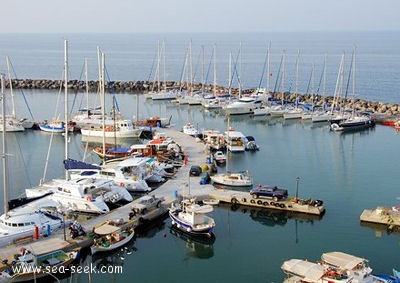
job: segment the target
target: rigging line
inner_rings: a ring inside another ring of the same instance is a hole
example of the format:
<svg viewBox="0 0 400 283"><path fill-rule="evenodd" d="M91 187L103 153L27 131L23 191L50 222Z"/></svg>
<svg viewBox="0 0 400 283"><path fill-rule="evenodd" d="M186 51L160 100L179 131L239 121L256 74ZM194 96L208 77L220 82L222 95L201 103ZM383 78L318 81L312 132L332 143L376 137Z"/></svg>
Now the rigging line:
<svg viewBox="0 0 400 283"><path fill-rule="evenodd" d="M345 100L347 98L348 92L351 76L353 72L353 63L355 54L354 51L353 51L351 59L350 67L347 81L346 85L346 89L344 97Z"/></svg>
<svg viewBox="0 0 400 283"><path fill-rule="evenodd" d="M17 144L20 154L23 165L25 172L29 172L28 169L28 167L24 157L23 154L22 148L19 140L15 134L16 145ZM30 176L28 173L24 176L27 180L30 188L31 187L33 186L30 177Z"/></svg>
<svg viewBox="0 0 400 283"><path fill-rule="evenodd" d="M263 66L262 73L259 83L258 87L260 90L261 86L264 76L265 71L267 64L267 62L269 54L269 50L267 47L267 50ZM268 75L269 77L269 74Z"/></svg>
<svg viewBox="0 0 400 283"><path fill-rule="evenodd" d="M110 79L110 77L107 69L105 66L105 70L108 81L108 88L111 94L112 94L113 104L116 108L119 113L120 111L120 110L118 102L115 95L115 90L113 82Z"/></svg>
<svg viewBox="0 0 400 283"><path fill-rule="evenodd" d="M149 83L154 69L156 60L157 58L157 54L155 54L153 58L153 60L149 75L148 76L147 80Z"/></svg>
<svg viewBox="0 0 400 283"><path fill-rule="evenodd" d="M278 69L276 81L274 87L274 91L272 92L276 93L276 91L278 84L281 74L281 69L283 62L284 55L282 54L279 67Z"/></svg>
<svg viewBox="0 0 400 283"><path fill-rule="evenodd" d="M22 88L19 89L22 94L23 98L28 110L30 115L33 121L34 119L34 117L32 112L30 108L26 97ZM12 63L10 59L9 61L10 65L14 76L15 76L16 80L18 80L18 78Z"/></svg>
<svg viewBox="0 0 400 283"><path fill-rule="evenodd" d="M74 95L72 103L70 110L70 114L71 116L75 105L75 104L78 92L78 88L76 88L74 92ZM84 73L85 65L84 63L79 77L79 81L83 80L82 79L83 73ZM78 109L81 109L83 101L83 95L81 98L80 104Z"/></svg>
<svg viewBox="0 0 400 283"><path fill-rule="evenodd" d="M42 185L45 180L47 172L49 160L50 160L50 154L53 141L54 137L54 131L52 131L49 145L46 157L45 166L43 174L42 179L40 179L40 185ZM60 87L58 97L57 96L56 110L55 115L57 114L58 110L58 106L62 91L63 85L64 84L60 83ZM65 71L62 72L62 76L63 78L64 74ZM67 125L64 126L67 127ZM62 79L61 82L63 81Z"/></svg>
<svg viewBox="0 0 400 283"><path fill-rule="evenodd" d="M208 79L208 78L212 64L213 64L213 57L215 56L214 53L214 49L211 54L210 59L207 70L205 79L204 83L206 86Z"/></svg>
<svg viewBox="0 0 400 283"><path fill-rule="evenodd" d="M324 71L323 71L320 76L318 87L316 91L316 94L319 94L320 88L322 84L324 73ZM326 63L324 60L323 69L324 70L325 70Z"/></svg>

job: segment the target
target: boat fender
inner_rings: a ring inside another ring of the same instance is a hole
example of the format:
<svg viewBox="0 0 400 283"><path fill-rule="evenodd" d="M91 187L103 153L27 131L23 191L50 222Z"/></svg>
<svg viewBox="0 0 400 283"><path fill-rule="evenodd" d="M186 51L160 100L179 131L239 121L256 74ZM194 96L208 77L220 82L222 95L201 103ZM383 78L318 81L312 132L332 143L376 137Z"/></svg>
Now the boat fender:
<svg viewBox="0 0 400 283"><path fill-rule="evenodd" d="M254 201L256 200L252 199L251 198L250 203L254 204L256 202Z"/></svg>
<svg viewBox="0 0 400 283"><path fill-rule="evenodd" d="M275 206L275 202L270 202L271 207L272 206Z"/></svg>
<svg viewBox="0 0 400 283"><path fill-rule="evenodd" d="M265 206L268 206L269 205L267 201L263 202L264 207Z"/></svg>
<svg viewBox="0 0 400 283"><path fill-rule="evenodd" d="M279 207L281 205L278 203L273 204L276 206L274 207Z"/></svg>
<svg viewBox="0 0 400 283"><path fill-rule="evenodd" d="M261 205L262 203L261 199L260 201L259 199L257 202L258 205Z"/></svg>
<svg viewBox="0 0 400 283"><path fill-rule="evenodd" d="M247 199L246 198L242 198L242 202L246 203L247 201Z"/></svg>
<svg viewBox="0 0 400 283"><path fill-rule="evenodd" d="M232 204L237 204L238 202L239 201L235 198L232 198L231 201Z"/></svg>
<svg viewBox="0 0 400 283"><path fill-rule="evenodd" d="M92 201L92 200L91 196L87 196L86 199L88 201Z"/></svg>
<svg viewBox="0 0 400 283"><path fill-rule="evenodd" d="M161 205L161 201L158 201L156 206L157 206L158 209Z"/></svg>
<svg viewBox="0 0 400 283"><path fill-rule="evenodd" d="M280 206L280 208L285 208L285 204L282 203L278 206Z"/></svg>

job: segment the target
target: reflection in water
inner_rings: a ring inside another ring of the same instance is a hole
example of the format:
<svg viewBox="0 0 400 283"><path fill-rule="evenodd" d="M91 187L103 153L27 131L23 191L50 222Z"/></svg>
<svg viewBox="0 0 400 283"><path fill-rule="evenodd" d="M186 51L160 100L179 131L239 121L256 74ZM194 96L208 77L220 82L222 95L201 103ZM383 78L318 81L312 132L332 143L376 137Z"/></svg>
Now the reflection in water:
<svg viewBox="0 0 400 283"><path fill-rule="evenodd" d="M277 226L275 225L283 226L290 220L294 220L304 222L313 223L313 222L321 219L323 215L317 215L288 211L276 210L268 208L253 208L242 206L237 204L233 205L229 204L220 204L219 207L223 209L229 209L233 211L238 211L247 214L249 214L251 219L263 225L270 226Z"/></svg>
<svg viewBox="0 0 400 283"><path fill-rule="evenodd" d="M190 257L202 259L206 259L210 258L214 256L214 250L213 245L215 241L215 236L213 233L211 237L200 237L193 236L183 232L177 228L171 225L170 229L170 233L176 237L181 239L185 241L185 246L187 250L187 255Z"/></svg>

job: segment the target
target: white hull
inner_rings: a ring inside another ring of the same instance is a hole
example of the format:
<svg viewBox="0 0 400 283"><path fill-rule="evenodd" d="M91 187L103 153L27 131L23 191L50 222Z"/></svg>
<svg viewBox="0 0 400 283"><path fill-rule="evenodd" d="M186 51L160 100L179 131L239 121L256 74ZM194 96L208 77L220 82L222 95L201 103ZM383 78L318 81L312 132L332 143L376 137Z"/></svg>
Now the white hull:
<svg viewBox="0 0 400 283"><path fill-rule="evenodd" d="M91 246L91 253L92 255L99 252L106 252L114 250L123 246L129 242L131 241L134 236L134 232L133 232L127 236L127 237L120 241L107 247L96 245Z"/></svg>

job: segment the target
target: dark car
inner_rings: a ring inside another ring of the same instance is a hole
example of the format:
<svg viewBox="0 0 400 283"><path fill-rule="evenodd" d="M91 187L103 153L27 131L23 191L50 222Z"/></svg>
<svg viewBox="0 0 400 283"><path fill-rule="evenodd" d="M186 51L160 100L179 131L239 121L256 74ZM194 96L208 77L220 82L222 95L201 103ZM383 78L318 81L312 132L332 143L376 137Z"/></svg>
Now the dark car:
<svg viewBox="0 0 400 283"><path fill-rule="evenodd" d="M202 172L202 170L200 166L194 165L192 166L191 167L189 173L190 176L200 176L200 175Z"/></svg>
<svg viewBox="0 0 400 283"><path fill-rule="evenodd" d="M259 185L259 186L250 190L250 194L253 198L264 197L272 198L275 202L276 201L288 198L288 191L285 189L279 189L278 187L274 186L265 186Z"/></svg>

